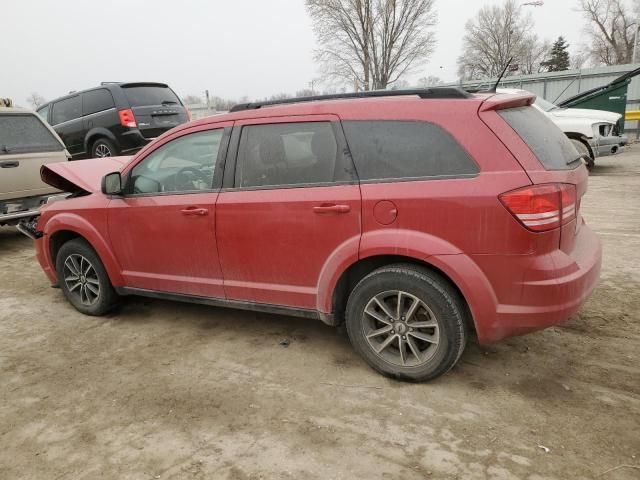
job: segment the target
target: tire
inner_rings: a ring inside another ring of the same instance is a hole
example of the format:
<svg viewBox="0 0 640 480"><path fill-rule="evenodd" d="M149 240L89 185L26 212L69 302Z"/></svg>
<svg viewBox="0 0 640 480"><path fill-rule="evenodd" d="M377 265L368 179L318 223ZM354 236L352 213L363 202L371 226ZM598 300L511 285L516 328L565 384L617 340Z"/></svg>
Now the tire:
<svg viewBox="0 0 640 480"><path fill-rule="evenodd" d="M99 138L92 144L91 151L91 158L100 158L116 156L118 155L118 151L114 145L110 140L103 138Z"/></svg>
<svg viewBox="0 0 640 480"><path fill-rule="evenodd" d="M457 362L465 348L467 336L465 320L466 311L464 301L450 283L438 274L427 269L407 264L399 264L377 269L362 279L352 291L347 302L346 317L347 332L354 349L372 368L386 376L398 379L418 382L433 379L449 371ZM383 314L382 306L381 301L395 318ZM399 316L397 312L398 297L402 308ZM412 310L415 301L420 303ZM404 310L408 315L401 315Z"/></svg>
<svg viewBox="0 0 640 480"><path fill-rule="evenodd" d="M76 238L63 244L56 257L56 270L60 286L67 300L81 313L92 316L102 316L116 306L119 298L112 285L101 261L93 249L85 240Z"/></svg>
<svg viewBox="0 0 640 480"><path fill-rule="evenodd" d="M585 160L587 169L591 170L595 167L595 162L590 150L585 143L580 140L576 139L570 139L570 140L580 155L586 155L590 160Z"/></svg>

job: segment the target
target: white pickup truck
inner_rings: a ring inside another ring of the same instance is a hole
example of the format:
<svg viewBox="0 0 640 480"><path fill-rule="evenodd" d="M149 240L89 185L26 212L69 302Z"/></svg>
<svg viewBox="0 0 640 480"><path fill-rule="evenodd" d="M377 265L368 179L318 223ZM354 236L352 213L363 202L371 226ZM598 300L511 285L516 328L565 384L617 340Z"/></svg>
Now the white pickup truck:
<svg viewBox="0 0 640 480"><path fill-rule="evenodd" d="M587 166L589 169L593 168L596 158L620 153L624 148L627 142L627 138L619 134L617 124L622 115L615 113L598 110L566 108L559 107L550 102L538 97L533 105L542 111L563 131L572 142L580 154L588 156ZM498 89L498 93L529 93L524 90L516 89Z"/></svg>
<svg viewBox="0 0 640 480"><path fill-rule="evenodd" d="M70 156L61 140L54 130L33 111L13 107L9 99L0 99L0 225L15 225L22 219L38 215L38 208L49 201L66 196L43 182L40 177L40 169L43 164L68 161Z"/></svg>

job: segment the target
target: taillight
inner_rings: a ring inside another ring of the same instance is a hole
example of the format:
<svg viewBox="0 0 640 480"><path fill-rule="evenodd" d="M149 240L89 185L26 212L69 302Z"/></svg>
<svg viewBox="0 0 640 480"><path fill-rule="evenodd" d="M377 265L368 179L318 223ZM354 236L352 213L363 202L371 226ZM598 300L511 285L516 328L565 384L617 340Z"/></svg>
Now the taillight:
<svg viewBox="0 0 640 480"><path fill-rule="evenodd" d="M531 231L540 232L551 230L567 223L576 218L577 202L575 185L560 183L537 185L526 187L502 194L498 197L503 204L516 218L522 224Z"/></svg>
<svg viewBox="0 0 640 480"><path fill-rule="evenodd" d="M136 128L137 124L133 111L131 109L119 110L119 116L121 125L125 127Z"/></svg>

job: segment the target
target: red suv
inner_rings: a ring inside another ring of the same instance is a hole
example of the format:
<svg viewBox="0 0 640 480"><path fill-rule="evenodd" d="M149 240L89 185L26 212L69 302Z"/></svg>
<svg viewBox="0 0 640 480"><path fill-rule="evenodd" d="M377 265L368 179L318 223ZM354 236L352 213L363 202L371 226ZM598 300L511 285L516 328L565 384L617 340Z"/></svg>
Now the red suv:
<svg viewBox="0 0 640 480"><path fill-rule="evenodd" d="M578 310L598 282L601 258L600 242L580 216L580 201L587 188L587 172L578 153L562 132L532 105L533 95L470 94L455 87L399 92L372 92L237 106L230 114L206 118L177 127L146 146L135 156L46 165L41 176L49 184L72 193L68 199L44 206L37 224L21 227L36 238L37 257L52 283L60 286L72 306L89 315L105 315L123 295L137 295L317 318L330 325L345 323L353 347L376 371L398 378L422 381L443 374L458 361L470 333L475 332L480 342L490 342L557 324Z"/></svg>

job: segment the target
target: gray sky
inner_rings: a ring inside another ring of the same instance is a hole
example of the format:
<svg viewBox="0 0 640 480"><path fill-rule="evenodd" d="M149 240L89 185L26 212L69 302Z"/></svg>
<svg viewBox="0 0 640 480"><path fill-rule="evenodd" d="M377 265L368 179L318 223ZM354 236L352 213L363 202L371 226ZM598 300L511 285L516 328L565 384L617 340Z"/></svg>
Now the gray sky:
<svg viewBox="0 0 640 480"><path fill-rule="evenodd" d="M318 73L312 57L315 41L310 21L302 0L116 0L2 0L2 26L0 30L0 97L9 97L26 106L26 97L34 91L49 99L77 90L92 87L103 81L162 81L170 84L179 95L202 94L205 89L225 98L258 98L282 92L292 93L305 87ZM503 0L436 0L439 19L437 30L438 46L430 62L415 72L408 80L435 74L447 81L456 79L456 59L459 53L465 22L484 4L499 3ZM543 7L523 7L533 14L538 35L552 40L562 33L573 47L578 47L583 22L573 0L546 0Z"/></svg>

